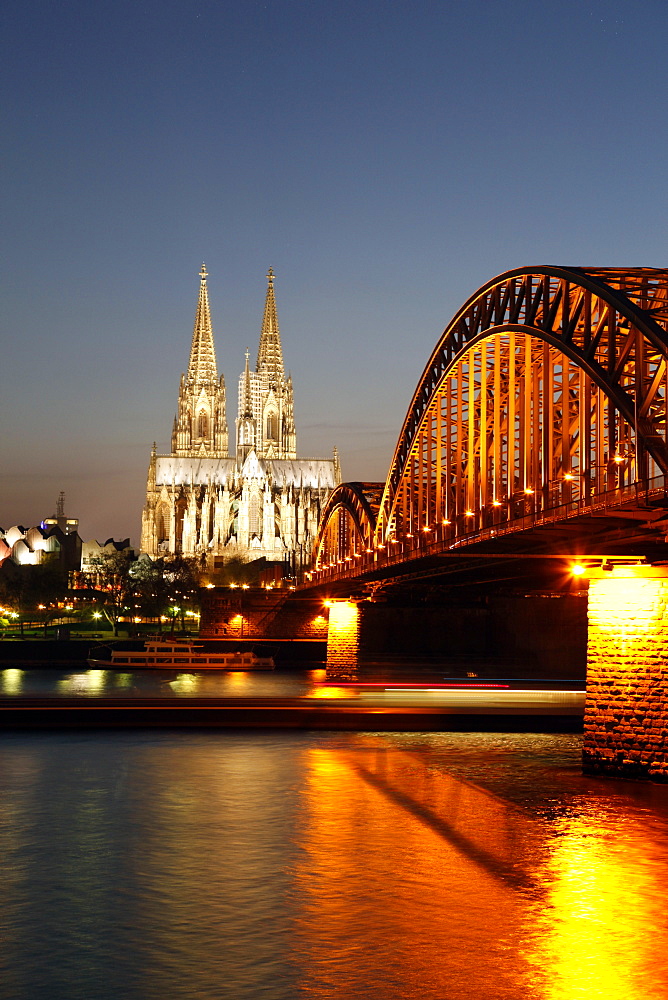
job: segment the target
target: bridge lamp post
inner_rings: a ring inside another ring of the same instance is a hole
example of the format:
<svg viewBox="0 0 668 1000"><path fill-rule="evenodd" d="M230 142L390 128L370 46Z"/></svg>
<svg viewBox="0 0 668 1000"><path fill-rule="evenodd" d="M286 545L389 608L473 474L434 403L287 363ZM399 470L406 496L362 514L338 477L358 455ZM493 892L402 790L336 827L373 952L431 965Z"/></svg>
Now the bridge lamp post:
<svg viewBox="0 0 668 1000"><path fill-rule="evenodd" d="M501 510L503 506L502 501L495 497L491 502L491 514L490 523L493 525L497 525L501 520Z"/></svg>
<svg viewBox="0 0 668 1000"><path fill-rule="evenodd" d="M527 485L523 491L525 498L525 502L523 516L529 515L530 517L535 518L536 510L535 492L532 486Z"/></svg>

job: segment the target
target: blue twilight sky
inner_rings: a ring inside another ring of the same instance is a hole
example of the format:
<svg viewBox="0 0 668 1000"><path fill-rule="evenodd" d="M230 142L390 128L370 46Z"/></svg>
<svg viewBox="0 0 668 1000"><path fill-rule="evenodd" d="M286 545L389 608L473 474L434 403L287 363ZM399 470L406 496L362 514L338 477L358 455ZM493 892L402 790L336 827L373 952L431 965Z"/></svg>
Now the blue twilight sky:
<svg viewBox="0 0 668 1000"><path fill-rule="evenodd" d="M345 479L384 479L417 379L450 316L486 279L525 263L667 267L668 5L665 0L435 0L409 3L402 0L37 0L5 5L0 25L2 133L2 300L0 525L33 524L53 512L61 489L84 538L131 537L137 544L151 442L168 451L180 375L187 365L201 263L206 261L219 368L226 374L231 441L236 415L236 387L247 345L256 356L268 266L273 266L285 362L294 379L298 453L325 457L338 445Z"/></svg>

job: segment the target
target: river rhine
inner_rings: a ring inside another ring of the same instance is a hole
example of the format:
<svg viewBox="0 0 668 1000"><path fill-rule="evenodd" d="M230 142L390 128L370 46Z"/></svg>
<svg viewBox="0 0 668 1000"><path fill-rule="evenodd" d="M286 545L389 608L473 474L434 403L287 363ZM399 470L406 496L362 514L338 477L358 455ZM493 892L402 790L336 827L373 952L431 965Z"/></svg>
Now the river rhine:
<svg viewBox="0 0 668 1000"><path fill-rule="evenodd" d="M581 776L579 736L483 733L391 733L172 731L112 732L5 732L0 738L0 914L0 996L5 1000L237 1000L311 998L475 998L479 1000L659 1000L668 996L666 887L668 883L668 788Z"/></svg>

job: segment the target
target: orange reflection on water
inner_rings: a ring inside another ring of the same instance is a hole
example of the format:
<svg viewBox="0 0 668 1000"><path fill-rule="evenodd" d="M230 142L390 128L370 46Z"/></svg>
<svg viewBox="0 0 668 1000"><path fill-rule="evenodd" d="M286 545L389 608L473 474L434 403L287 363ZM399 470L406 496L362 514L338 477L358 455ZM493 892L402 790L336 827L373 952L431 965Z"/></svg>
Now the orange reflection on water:
<svg viewBox="0 0 668 1000"><path fill-rule="evenodd" d="M304 901L295 936L295 956L303 972L302 991L308 997L348 998L353 997L459 996L466 983L466 995L481 1000L515 1000L539 995L530 991L535 972L521 955L522 914L527 902L513 883L512 861L508 866L508 829L503 819L497 857L494 824L501 819L505 806L498 799L446 775L430 773L407 755L371 746L361 738L356 750L309 750L306 755L306 813L300 864L296 872L299 895ZM523 819L516 812L510 822L521 826Z"/></svg>
<svg viewBox="0 0 668 1000"><path fill-rule="evenodd" d="M665 835L646 828L644 817L605 813L605 808L585 805L581 813L558 820L548 862L540 876L548 895L535 912L526 957L544 972L543 996L548 1000L581 997L591 1000L643 1000L668 996L668 965L664 948L668 926L665 910Z"/></svg>
<svg viewBox="0 0 668 1000"><path fill-rule="evenodd" d="M169 682L168 686L177 694L192 694L198 692L200 679L196 674L188 673L179 673L175 679Z"/></svg>
<svg viewBox="0 0 668 1000"><path fill-rule="evenodd" d="M237 691L241 691L249 686L250 677L248 671L234 670L227 673L227 683L230 689Z"/></svg>
<svg viewBox="0 0 668 1000"><path fill-rule="evenodd" d="M349 690L341 687L326 685L319 685L309 689L305 697L316 699L335 699L352 698L356 695Z"/></svg>

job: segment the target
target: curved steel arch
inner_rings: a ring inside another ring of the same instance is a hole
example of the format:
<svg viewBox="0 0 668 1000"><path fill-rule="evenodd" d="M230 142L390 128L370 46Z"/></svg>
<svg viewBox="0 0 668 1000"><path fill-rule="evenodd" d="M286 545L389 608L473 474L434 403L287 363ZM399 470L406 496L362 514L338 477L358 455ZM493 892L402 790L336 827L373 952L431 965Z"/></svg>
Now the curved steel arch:
<svg viewBox="0 0 668 1000"><path fill-rule="evenodd" d="M477 345L512 333L542 343L574 363L605 395L621 418L634 425L635 472L640 477L649 457L663 474L668 471L668 449L666 441L666 422L668 339L668 271L653 269L592 269L543 266L510 270L486 283L466 302L446 328L424 370L413 397L393 457L377 521L376 540L382 542L393 529L397 491L418 446L421 428L447 376Z"/></svg>
<svg viewBox="0 0 668 1000"><path fill-rule="evenodd" d="M319 568L322 563L341 560L372 547L378 510L385 483L350 482L341 484L332 492L322 512L318 531L314 545L314 567Z"/></svg>

